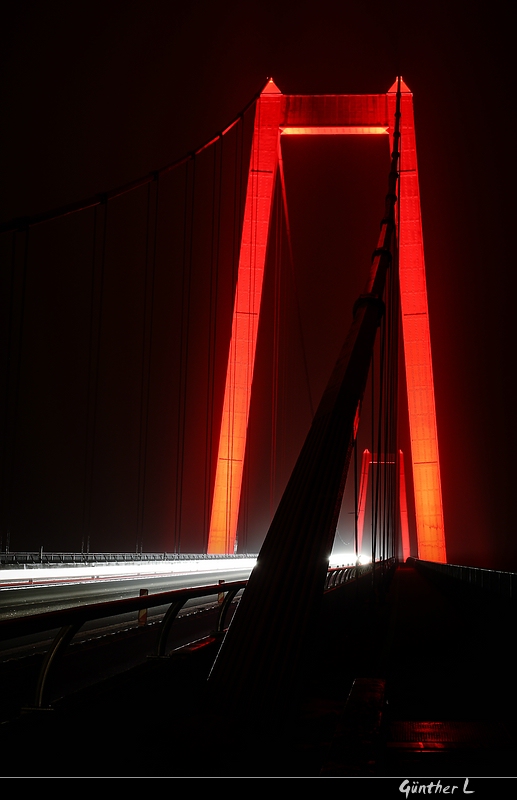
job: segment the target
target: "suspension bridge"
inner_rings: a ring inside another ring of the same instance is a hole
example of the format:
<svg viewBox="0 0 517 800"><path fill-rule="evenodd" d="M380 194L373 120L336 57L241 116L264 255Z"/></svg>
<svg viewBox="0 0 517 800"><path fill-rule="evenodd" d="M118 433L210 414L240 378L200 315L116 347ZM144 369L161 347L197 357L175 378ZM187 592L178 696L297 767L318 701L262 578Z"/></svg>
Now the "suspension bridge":
<svg viewBox="0 0 517 800"><path fill-rule="evenodd" d="M370 598L356 615L375 628L370 606L389 586L397 562L412 558L438 569L447 567L447 536L443 512L412 94L401 78L385 93L368 95L285 95L271 78L232 124L187 156L133 183L58 210L3 225L1 239L6 269L6 322L2 550L35 536L61 537L78 552L126 550L231 555L259 554L233 619L207 675L208 707L213 719L252 721L274 728L291 710L299 691L300 665L313 646L331 554L348 562L371 561ZM369 262L357 264L348 219L337 222L345 230L339 267L314 260L327 235L316 205L304 223L303 242L313 240L309 301L328 283L339 313L336 336L315 354L324 376L311 383L311 344L306 333L297 270L296 211L301 182L310 174L311 144L298 155L299 182L293 180L297 142L304 140L335 152L358 143L338 191L350 195L350 216L361 206L361 192L350 189L360 155L382 168L383 189L364 193L364 207L378 205ZM363 709L382 695L369 666L362 664L367 682L354 684ZM408 592L407 575L394 581L401 592ZM344 286L354 295L345 307Z"/></svg>

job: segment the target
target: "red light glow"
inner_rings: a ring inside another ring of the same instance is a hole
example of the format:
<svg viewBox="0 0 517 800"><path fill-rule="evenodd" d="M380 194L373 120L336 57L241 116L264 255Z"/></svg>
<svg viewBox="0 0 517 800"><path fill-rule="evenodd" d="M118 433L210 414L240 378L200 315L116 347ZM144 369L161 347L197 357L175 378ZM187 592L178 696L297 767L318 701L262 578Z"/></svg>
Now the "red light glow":
<svg viewBox="0 0 517 800"><path fill-rule="evenodd" d="M336 126L332 127L318 126L312 127L281 127L281 135L342 135L351 134L355 135L362 134L375 134L380 135L388 133L388 128L380 126Z"/></svg>

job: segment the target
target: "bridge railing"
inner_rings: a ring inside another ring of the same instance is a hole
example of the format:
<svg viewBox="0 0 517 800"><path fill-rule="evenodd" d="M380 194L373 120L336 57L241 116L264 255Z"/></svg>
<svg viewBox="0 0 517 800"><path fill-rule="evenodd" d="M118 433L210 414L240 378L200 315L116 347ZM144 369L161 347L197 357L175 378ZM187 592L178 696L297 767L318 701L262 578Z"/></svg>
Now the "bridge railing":
<svg viewBox="0 0 517 800"><path fill-rule="evenodd" d="M57 565L121 563L159 562L174 561L172 562L199 560L223 560L256 559L256 555L239 554L221 555L215 554L153 553L85 553L47 552L41 550L25 552L0 552L0 567L47 566Z"/></svg>
<svg viewBox="0 0 517 800"><path fill-rule="evenodd" d="M232 603L246 586L249 580L245 579L189 588L179 589L136 597L112 600L25 616L0 619L0 636L2 640L16 639L53 631L57 632L49 648L46 652L39 672L34 693L33 709L49 708L49 682L61 658L74 637L87 622L117 617L128 614L138 615L152 608L168 607L166 612L157 622L158 627L153 656L165 658L173 624L188 601L217 595L218 605L217 622L205 642L215 641L224 633L227 617ZM329 568L324 592L330 592L372 572L372 564Z"/></svg>
<svg viewBox="0 0 517 800"><path fill-rule="evenodd" d="M154 656L165 657L167 644L172 626L181 610L189 600L216 595L221 598L216 627L213 632L213 638L223 632L226 618L230 605L240 591L245 588L248 580L238 580L192 588L179 589L142 596L108 601L15 618L0 619L0 637L4 640L18 638L51 631L59 630L45 655L37 681L34 700L34 708L39 709L48 707L48 690L49 678L60 656L85 623L95 620L110 618L130 613L144 612L151 608L169 607L160 621Z"/></svg>
<svg viewBox="0 0 517 800"><path fill-rule="evenodd" d="M325 590L331 589L344 584L356 578L358 578L372 571L372 567L371 563L366 565L360 565L336 567L329 569L326 577L325 586Z"/></svg>
<svg viewBox="0 0 517 800"><path fill-rule="evenodd" d="M461 586L468 587L485 592L492 596L517 601L517 573L508 572L450 564L444 564L421 560L414 558L409 558L406 562L430 577L439 578L442 582L460 582Z"/></svg>

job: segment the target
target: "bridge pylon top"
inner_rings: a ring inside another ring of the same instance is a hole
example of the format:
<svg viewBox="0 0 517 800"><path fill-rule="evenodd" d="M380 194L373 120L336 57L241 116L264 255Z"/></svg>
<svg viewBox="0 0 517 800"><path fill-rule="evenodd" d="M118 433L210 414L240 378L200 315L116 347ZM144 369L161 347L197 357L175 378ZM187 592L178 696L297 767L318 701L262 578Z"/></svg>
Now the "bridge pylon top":
<svg viewBox="0 0 517 800"><path fill-rule="evenodd" d="M272 94L279 95L283 94L274 81L273 78L269 78L264 88L261 92L261 95L270 95ZM401 76L400 78L400 85L401 93L406 94L413 94ZM392 94L397 92L398 88L398 77L388 91L387 94Z"/></svg>
<svg viewBox="0 0 517 800"><path fill-rule="evenodd" d="M278 88L272 78L269 79L265 87L261 93L262 95L267 94L282 94L281 90Z"/></svg>
<svg viewBox="0 0 517 800"><path fill-rule="evenodd" d="M405 93L412 94L411 90L409 88L401 76L400 78L400 87L401 93ZM398 78L388 91L388 94L396 93L398 89Z"/></svg>

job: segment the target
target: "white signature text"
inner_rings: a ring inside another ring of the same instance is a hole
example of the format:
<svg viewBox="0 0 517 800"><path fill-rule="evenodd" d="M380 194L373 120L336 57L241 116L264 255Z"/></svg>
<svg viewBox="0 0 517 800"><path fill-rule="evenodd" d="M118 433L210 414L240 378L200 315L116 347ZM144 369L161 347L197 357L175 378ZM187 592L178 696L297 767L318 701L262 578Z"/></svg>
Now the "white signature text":
<svg viewBox="0 0 517 800"><path fill-rule="evenodd" d="M439 780L426 783L422 783L415 781L404 780L399 787L399 791L405 794L407 799L412 794L454 794L455 791L460 789L459 784L444 784ZM467 788L470 779L466 778L463 784L462 793L467 794L474 793L474 791Z"/></svg>

